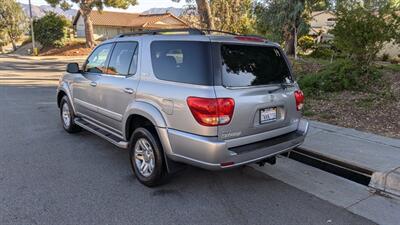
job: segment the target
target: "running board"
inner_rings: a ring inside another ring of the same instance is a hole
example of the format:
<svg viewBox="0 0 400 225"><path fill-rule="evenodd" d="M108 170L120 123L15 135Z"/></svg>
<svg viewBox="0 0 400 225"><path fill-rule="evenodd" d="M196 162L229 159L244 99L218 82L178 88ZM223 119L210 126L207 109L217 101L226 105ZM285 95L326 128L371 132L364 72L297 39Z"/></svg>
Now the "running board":
<svg viewBox="0 0 400 225"><path fill-rule="evenodd" d="M104 129L98 126L83 119L79 118L75 118L74 120L75 124L76 124L81 127L88 131L89 131L101 137L115 145L120 148L127 149L128 147L128 142L125 141L119 137Z"/></svg>

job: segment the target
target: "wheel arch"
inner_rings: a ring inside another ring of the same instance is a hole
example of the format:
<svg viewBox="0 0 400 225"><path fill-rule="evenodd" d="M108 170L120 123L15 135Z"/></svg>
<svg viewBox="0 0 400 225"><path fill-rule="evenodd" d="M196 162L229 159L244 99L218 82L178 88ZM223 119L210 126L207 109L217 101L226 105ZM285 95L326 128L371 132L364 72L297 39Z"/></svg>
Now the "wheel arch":
<svg viewBox="0 0 400 225"><path fill-rule="evenodd" d="M68 95L64 92L66 91L60 90L59 92L58 90L57 97L57 104L58 108L62 107L60 106L61 102L61 99L65 96L66 96Z"/></svg>
<svg viewBox="0 0 400 225"><path fill-rule="evenodd" d="M57 105L60 109L61 98L62 100L63 96L67 96L72 107L74 113L76 113L74 103L73 105L72 96L70 90L68 86L65 82L62 82L57 90Z"/></svg>
<svg viewBox="0 0 400 225"><path fill-rule="evenodd" d="M164 117L160 111L154 106L149 103L145 102L138 102L138 101L131 104L128 108L125 114L124 119L123 125L124 124L123 130L125 139L129 140L130 136L133 132L132 127L135 123L142 124L146 124L150 123L152 126L164 128L167 127ZM135 122L135 120L142 120Z"/></svg>

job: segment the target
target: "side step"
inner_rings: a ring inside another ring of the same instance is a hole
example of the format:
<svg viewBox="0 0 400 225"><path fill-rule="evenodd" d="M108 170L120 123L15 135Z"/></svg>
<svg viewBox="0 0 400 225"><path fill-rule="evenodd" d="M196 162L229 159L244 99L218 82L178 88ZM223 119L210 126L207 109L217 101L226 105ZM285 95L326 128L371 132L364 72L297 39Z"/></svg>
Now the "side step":
<svg viewBox="0 0 400 225"><path fill-rule="evenodd" d="M125 141L119 137L104 129L99 127L98 126L83 119L79 118L75 118L74 122L79 126L85 129L86 130L91 132L105 139L118 147L125 149L128 148L128 142Z"/></svg>

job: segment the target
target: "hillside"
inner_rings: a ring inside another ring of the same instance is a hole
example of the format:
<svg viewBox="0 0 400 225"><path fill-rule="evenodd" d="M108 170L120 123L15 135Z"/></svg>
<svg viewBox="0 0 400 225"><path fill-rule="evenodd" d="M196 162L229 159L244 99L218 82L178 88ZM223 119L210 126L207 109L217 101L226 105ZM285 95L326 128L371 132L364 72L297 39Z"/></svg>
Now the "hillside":
<svg viewBox="0 0 400 225"><path fill-rule="evenodd" d="M152 8L148 10L141 12L144 14L159 14L168 12L178 17L182 15L184 11L184 9L182 8L166 7L168 8Z"/></svg>
<svg viewBox="0 0 400 225"><path fill-rule="evenodd" d="M76 15L77 11L78 10L73 9L67 10L65 11L58 7L54 8L49 5L43 5L39 6L35 5L32 5L32 13L33 17L39 17L39 18L44 16L46 12L51 11L56 13L60 15L64 15L67 18L71 20ZM27 4L20 3L21 6L26 15L29 16L29 5Z"/></svg>

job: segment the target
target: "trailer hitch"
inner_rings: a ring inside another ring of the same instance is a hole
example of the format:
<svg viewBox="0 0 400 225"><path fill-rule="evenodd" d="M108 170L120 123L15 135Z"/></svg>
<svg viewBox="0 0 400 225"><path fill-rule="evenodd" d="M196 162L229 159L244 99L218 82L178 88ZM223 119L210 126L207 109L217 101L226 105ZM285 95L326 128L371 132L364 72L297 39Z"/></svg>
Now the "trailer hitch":
<svg viewBox="0 0 400 225"><path fill-rule="evenodd" d="M267 163L271 165L277 164L276 163L276 156L271 157L267 158L266 158L256 163L261 167L265 166L266 162Z"/></svg>

